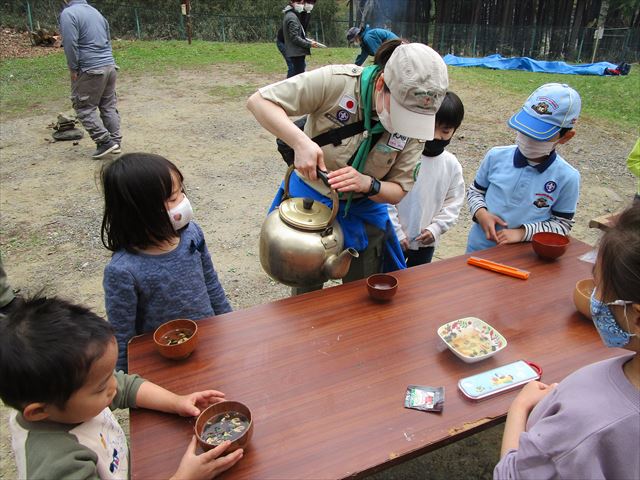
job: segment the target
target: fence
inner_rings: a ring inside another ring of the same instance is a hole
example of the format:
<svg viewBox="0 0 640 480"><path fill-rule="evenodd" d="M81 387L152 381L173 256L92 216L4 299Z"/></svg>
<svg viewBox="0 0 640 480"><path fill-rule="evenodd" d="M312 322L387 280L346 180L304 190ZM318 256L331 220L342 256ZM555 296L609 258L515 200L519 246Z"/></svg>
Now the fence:
<svg viewBox="0 0 640 480"><path fill-rule="evenodd" d="M447 53L476 57L497 53L507 56L528 56L539 59L561 59L580 62L590 62L596 49L595 60L638 62L640 58L640 29L605 29L596 46L595 29L587 28L572 32L565 29L547 28L543 30L534 26L516 26L504 28L489 25L396 23L387 26L401 37L430 44L443 55ZM162 39L186 39L185 19L177 1L172 8L149 8L130 3L105 2L94 0L92 4L109 20L113 38ZM225 42L272 42L283 19L278 10L271 16L212 15L206 8L206 2L192 2L192 35L194 39ZM5 26L34 29L38 26L56 29L61 6L60 0L31 0L23 2L0 2L0 17ZM312 14L308 35L330 46L346 46L345 32L349 26L347 20L323 19L319 8Z"/></svg>

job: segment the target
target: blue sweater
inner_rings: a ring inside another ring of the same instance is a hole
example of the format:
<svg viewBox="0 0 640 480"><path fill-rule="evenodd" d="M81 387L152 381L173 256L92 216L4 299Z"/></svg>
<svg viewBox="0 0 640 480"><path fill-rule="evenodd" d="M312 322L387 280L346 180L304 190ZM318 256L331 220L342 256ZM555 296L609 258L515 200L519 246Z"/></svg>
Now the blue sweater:
<svg viewBox="0 0 640 480"><path fill-rule="evenodd" d="M117 369L127 372L127 344L133 336L153 331L161 324L172 319L185 318L195 320L225 313L232 310L220 283L209 254L201 228L194 222L190 222L180 233L180 243L172 252L156 255L129 252L124 250L116 251L105 268L103 283L108 320L114 326L119 348Z"/></svg>
<svg viewBox="0 0 640 480"><path fill-rule="evenodd" d="M60 28L63 38L63 44L69 70L84 72L91 69L115 64L112 52L109 25L106 19L94 8L87 4L86 0L72 0L69 5L62 12L60 16Z"/></svg>
<svg viewBox="0 0 640 480"><path fill-rule="evenodd" d="M377 51L383 42L392 39L396 39L399 37L389 30L378 28L369 29L367 26L364 31L360 33L361 41L361 52L355 60L355 64L361 66L366 60L368 56L374 56Z"/></svg>

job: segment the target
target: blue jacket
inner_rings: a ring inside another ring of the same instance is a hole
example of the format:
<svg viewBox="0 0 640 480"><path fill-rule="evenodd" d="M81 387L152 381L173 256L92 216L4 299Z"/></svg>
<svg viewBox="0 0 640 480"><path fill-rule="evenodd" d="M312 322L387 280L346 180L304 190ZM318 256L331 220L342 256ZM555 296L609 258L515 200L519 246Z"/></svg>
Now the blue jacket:
<svg viewBox="0 0 640 480"><path fill-rule="evenodd" d="M361 66L366 60L368 56L374 56L380 46L385 41L398 38L398 36L392 32L388 30L380 28L369 29L367 25L359 35L361 39L361 52L357 57L354 64Z"/></svg>

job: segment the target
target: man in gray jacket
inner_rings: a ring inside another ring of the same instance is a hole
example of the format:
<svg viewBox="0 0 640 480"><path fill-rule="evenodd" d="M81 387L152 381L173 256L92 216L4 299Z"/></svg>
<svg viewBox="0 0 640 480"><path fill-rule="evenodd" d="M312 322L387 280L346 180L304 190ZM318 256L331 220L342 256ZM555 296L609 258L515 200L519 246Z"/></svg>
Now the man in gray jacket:
<svg viewBox="0 0 640 480"><path fill-rule="evenodd" d="M79 119L98 147L91 157L95 159L101 158L110 153L120 153L121 136L120 131L120 118L117 109L116 86L116 67L112 52L109 25L106 19L94 8L87 4L87 0L64 0L67 5L60 15L60 28L63 38L63 44L71 79L71 97L73 106Z"/></svg>

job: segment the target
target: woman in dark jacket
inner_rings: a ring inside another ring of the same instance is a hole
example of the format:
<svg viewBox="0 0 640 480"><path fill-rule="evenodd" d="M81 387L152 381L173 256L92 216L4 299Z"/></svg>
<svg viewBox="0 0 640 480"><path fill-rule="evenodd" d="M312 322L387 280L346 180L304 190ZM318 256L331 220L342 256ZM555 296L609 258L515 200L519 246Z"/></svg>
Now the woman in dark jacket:
<svg viewBox="0 0 640 480"><path fill-rule="evenodd" d="M304 11L304 1L298 1L290 0L289 4L285 9L282 28L283 32L285 47L285 55L291 62L293 69L288 71L287 78L304 72L306 68L305 56L310 54L310 48L319 46L315 41L307 38L303 27L299 17Z"/></svg>

